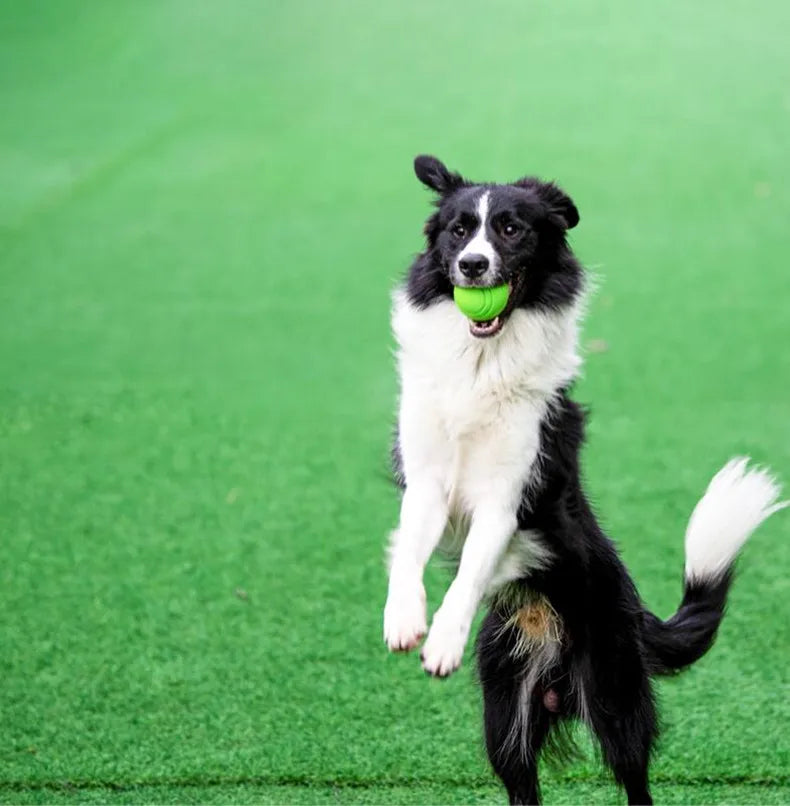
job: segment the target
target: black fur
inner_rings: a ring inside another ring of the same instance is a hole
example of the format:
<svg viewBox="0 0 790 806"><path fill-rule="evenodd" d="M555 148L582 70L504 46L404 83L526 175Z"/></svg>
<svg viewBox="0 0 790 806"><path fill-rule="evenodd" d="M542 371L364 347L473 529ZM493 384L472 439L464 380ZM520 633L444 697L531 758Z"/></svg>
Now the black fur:
<svg viewBox="0 0 790 806"><path fill-rule="evenodd" d="M519 528L538 530L556 557L548 569L532 573L522 584L547 597L564 624L564 646L559 662L546 675L532 697L528 758L517 749L503 753L501 740L511 729L516 709L518 686L531 659L513 660L510 655L512 635L500 633L504 615L495 608L488 614L478 638L478 666L484 695L486 740L492 765L506 787L511 803L538 803L539 794L537 761L542 745L565 720L586 717L601 746L603 758L626 791L629 803L651 803L647 772L658 726L650 675L674 673L701 657L711 647L723 614L731 576L729 572L718 580L687 584L681 608L665 623L645 608L613 544L600 529L581 486L578 459L583 439L584 416L579 406L563 393L549 423L544 425L541 444L543 458L539 486L525 493L519 516ZM541 701L541 691L550 687L559 695L560 713L549 713Z"/></svg>
<svg viewBox="0 0 790 806"><path fill-rule="evenodd" d="M533 698L529 739L530 755L526 759L517 749L502 754L501 739L512 728L519 681L531 659L514 660L509 656L513 637L500 629L504 615L495 609L488 614L478 638L478 665L484 695L487 744L492 765L505 784L511 803L538 803L537 759L544 742L564 720L586 717L600 743L604 762L611 768L618 783L625 787L629 803L650 803L648 767L658 725L650 675L672 673L694 662L711 647L722 617L731 574L727 572L720 580L687 584L680 610L664 623L645 608L612 542L601 531L580 484L578 458L583 439L584 416L579 406L563 393L550 421L543 425L541 483L524 495L518 527L538 530L556 557L548 569L531 574L522 584L546 596L564 623L564 647L558 664L546 674ZM559 695L560 713L549 713L541 701L540 692L550 687Z"/></svg>
<svg viewBox="0 0 790 806"><path fill-rule="evenodd" d="M581 486L579 458L584 436L584 412L562 389L541 434L539 481L524 492L518 516L519 529L537 529L554 556L550 565L516 584L547 598L564 625L562 648L557 660L530 692L529 725L519 727L526 749L507 746L520 707L522 682L533 659L528 655L513 658L514 633L505 624L510 613L496 603L486 617L477 641L478 665L484 698L486 744L492 766L505 785L511 803L539 803L537 761L543 747L557 737L570 720L584 718L599 740L603 758L633 805L651 803L647 770L659 727L650 676L675 672L694 662L710 648L723 615L732 570L716 579L687 582L680 610L665 623L646 609L615 547L600 528ZM426 222L427 247L410 268L407 286L411 301L422 308L453 293L447 267L460 248L450 231L455 222L471 215L481 187L489 189L495 210L519 222L521 234L517 242L496 241L497 250L503 255L502 278L514 282L514 306L530 309L555 308L571 303L582 289L583 271L566 243L565 232L580 220L574 202L556 186L530 177L510 185L473 185L432 158L419 157L414 165L419 178L439 194L437 211ZM403 481L397 438L393 452L398 480ZM546 692L556 695L559 706L553 711L544 702Z"/></svg>

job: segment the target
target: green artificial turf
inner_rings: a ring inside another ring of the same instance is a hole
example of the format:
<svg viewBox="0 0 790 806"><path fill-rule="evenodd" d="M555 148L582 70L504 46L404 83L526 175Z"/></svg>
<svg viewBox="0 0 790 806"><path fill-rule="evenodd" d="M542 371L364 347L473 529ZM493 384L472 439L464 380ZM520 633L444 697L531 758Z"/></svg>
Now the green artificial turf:
<svg viewBox="0 0 790 806"><path fill-rule="evenodd" d="M6 0L0 14L0 769L1 802L343 803L503 802L481 749L479 697L469 662L448 682L425 679L414 656L388 656L380 639L385 534L397 518L397 495L387 479L387 453L396 393L388 323L388 290L419 248L429 197L410 172L413 154L428 150L475 178L506 180L531 172L561 181L582 211L572 244L597 278L583 337L588 364L575 396L593 407L584 466L591 496L651 607L666 617L679 602L684 522L711 474L733 453L748 453L790 480L790 278L787 235L790 212L790 61L787 2L602 3L299 0L250 2ZM790 803L790 517L784 512L762 528L746 548L728 616L714 651L686 675L659 684L665 730L654 768L656 799L668 803ZM547 802L623 803L588 747L582 761L544 775ZM448 577L432 568L428 596L435 607Z"/></svg>

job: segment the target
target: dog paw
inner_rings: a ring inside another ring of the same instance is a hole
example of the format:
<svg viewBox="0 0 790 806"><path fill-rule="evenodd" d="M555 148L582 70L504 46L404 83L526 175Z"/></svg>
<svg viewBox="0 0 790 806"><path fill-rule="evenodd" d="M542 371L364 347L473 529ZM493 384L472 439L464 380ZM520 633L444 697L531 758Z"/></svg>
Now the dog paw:
<svg viewBox="0 0 790 806"><path fill-rule="evenodd" d="M397 590L390 590L384 610L384 640L391 652L407 652L417 647L427 631L426 610L426 597L423 585L419 583L408 588Z"/></svg>
<svg viewBox="0 0 790 806"><path fill-rule="evenodd" d="M422 666L426 673L436 677L447 677L460 667L462 660L468 632L460 625L452 622L445 624L435 619L421 652Z"/></svg>

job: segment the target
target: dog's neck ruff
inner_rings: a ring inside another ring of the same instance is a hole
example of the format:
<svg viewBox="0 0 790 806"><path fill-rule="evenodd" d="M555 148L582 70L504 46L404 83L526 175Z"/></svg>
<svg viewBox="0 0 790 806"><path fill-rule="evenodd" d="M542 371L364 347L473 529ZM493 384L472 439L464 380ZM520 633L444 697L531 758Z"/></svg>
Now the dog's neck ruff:
<svg viewBox="0 0 790 806"><path fill-rule="evenodd" d="M454 389L463 387L466 396L471 392L484 396L492 395L502 402L521 397L551 397L572 383L578 374L581 363L577 347L581 302L577 301L557 310L541 311L515 309L501 333L491 339L478 339L470 334L467 319L450 300L440 300L424 308L417 307L409 299L404 289L399 288L394 293L392 325L398 348L399 367L402 385L414 383L434 388L441 394L452 394Z"/></svg>

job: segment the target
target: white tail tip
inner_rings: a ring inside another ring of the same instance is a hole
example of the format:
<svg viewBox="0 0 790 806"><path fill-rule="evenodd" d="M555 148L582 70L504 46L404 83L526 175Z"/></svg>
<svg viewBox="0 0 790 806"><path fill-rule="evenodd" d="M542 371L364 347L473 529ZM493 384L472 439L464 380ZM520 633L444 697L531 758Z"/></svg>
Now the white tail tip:
<svg viewBox="0 0 790 806"><path fill-rule="evenodd" d="M688 580L717 579L730 567L741 547L756 528L773 513L787 506L790 501L778 501L781 488L772 475L763 469L747 467L749 458L738 457L729 461L712 479L705 493L694 509L687 528L685 540L686 566L685 573Z"/></svg>

